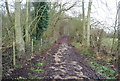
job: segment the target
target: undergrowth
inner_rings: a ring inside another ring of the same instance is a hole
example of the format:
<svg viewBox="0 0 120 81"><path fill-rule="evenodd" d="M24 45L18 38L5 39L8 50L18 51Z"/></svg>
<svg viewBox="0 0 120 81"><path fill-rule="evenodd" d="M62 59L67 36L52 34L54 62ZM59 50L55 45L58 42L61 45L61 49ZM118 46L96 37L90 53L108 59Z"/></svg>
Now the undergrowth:
<svg viewBox="0 0 120 81"><path fill-rule="evenodd" d="M103 76L107 78L105 79L115 79L115 77L116 71L112 69L109 67L111 65L107 64L109 65L104 65L104 66L99 64L96 62L89 62L89 63L91 66L92 67L96 69L97 69L97 74Z"/></svg>
<svg viewBox="0 0 120 81"><path fill-rule="evenodd" d="M90 66L97 70L97 74L101 76L103 76L107 79L115 79L116 71L115 69L110 68L110 63L106 62L105 61L105 65L102 65L98 63L96 58L93 58L96 54L91 50L83 46L79 43L75 42L70 43L79 50L80 50L81 54L88 56L87 57L87 61ZM99 59L99 61L100 61L100 60ZM101 62L102 62L102 61L101 60Z"/></svg>

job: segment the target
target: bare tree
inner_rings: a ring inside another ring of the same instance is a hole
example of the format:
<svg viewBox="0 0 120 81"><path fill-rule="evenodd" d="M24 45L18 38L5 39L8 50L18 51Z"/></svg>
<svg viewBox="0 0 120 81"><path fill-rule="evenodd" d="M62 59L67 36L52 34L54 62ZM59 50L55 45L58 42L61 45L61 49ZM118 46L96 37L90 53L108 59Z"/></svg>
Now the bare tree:
<svg viewBox="0 0 120 81"><path fill-rule="evenodd" d="M29 23L29 19L30 7L30 0L26 0L26 27L25 31L26 35L25 33L26 41L27 44L30 43L30 38L29 29L30 31Z"/></svg>
<svg viewBox="0 0 120 81"><path fill-rule="evenodd" d="M23 38L22 30L20 22L20 11L21 9L20 4L20 0L15 0L15 32L16 42L16 46L19 58L20 57L21 59L21 57L25 52L25 46Z"/></svg>
<svg viewBox="0 0 120 81"><path fill-rule="evenodd" d="M118 4L118 10L119 8L118 13L118 55L117 53L118 59L118 63L119 61L120 63L120 0ZM120 67L119 62L118 64L118 69ZM120 70L118 70L118 74L120 74ZM119 76L119 78L120 78L120 77Z"/></svg>
<svg viewBox="0 0 120 81"><path fill-rule="evenodd" d="M92 0L89 0L88 11L87 20L88 18L87 23L87 45L89 48L90 44L90 16L92 3Z"/></svg>
<svg viewBox="0 0 120 81"><path fill-rule="evenodd" d="M83 21L83 38L85 39L87 37L85 37L86 35L85 28L86 30L85 25L85 20L86 22L85 17L85 11L84 4L84 0L82 0L82 9ZM83 40L83 41L84 41L84 40Z"/></svg>

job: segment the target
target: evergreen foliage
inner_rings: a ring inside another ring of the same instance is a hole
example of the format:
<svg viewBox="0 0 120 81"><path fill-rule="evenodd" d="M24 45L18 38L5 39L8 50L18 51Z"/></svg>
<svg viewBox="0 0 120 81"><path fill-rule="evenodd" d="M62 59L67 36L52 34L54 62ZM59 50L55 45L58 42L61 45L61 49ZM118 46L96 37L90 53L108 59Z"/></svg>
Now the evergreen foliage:
<svg viewBox="0 0 120 81"><path fill-rule="evenodd" d="M48 26L49 14L49 6L47 2L33 2L34 9L35 11L35 15L34 13L35 17L38 16L37 20L37 24L35 36L34 34L33 36L37 37L35 38L39 40L42 34Z"/></svg>

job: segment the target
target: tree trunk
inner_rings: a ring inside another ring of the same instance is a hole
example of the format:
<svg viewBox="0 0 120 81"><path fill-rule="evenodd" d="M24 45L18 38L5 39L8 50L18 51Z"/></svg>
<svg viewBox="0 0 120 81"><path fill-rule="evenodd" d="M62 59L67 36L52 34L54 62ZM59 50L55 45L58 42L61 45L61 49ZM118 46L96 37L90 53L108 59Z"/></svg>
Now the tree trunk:
<svg viewBox="0 0 120 81"><path fill-rule="evenodd" d="M88 14L87 19L88 19L87 26L87 45L89 48L90 44L90 16L92 3L92 0L89 0L88 10Z"/></svg>
<svg viewBox="0 0 120 81"><path fill-rule="evenodd" d="M100 30L99 32L99 36L98 34L99 38L97 42L97 46L98 50L97 48L98 52L100 52L102 39L103 35L103 30Z"/></svg>
<svg viewBox="0 0 120 81"><path fill-rule="evenodd" d="M8 0L5 0L5 5L6 9L10 22L11 24L12 22L11 27L15 25L14 24L12 18L10 14L8 3ZM15 50L16 52L15 47L15 34L14 36L15 32L11 32L13 33L13 65L17 64L16 63L16 59L15 56L16 58ZM10 35L11 35L9 31L8 33Z"/></svg>
<svg viewBox="0 0 120 81"><path fill-rule="evenodd" d="M85 11L84 4L84 0L82 0L82 9L83 21L83 42L86 37L84 36L86 36L85 29L86 29L85 26Z"/></svg>
<svg viewBox="0 0 120 81"><path fill-rule="evenodd" d="M23 38L22 30L20 22L20 14L21 16L20 11L21 9L20 4L20 0L15 0L15 38L16 36L15 40L16 38L16 43L17 53L19 57L19 58L23 58L22 57L25 53L25 46Z"/></svg>
<svg viewBox="0 0 120 81"><path fill-rule="evenodd" d="M118 12L117 12L115 20L114 32L113 37L112 45L111 50L111 54L113 54L114 44L115 44L116 32L117 32L116 27L117 23L117 19L118 15L117 17Z"/></svg>
<svg viewBox="0 0 120 81"><path fill-rule="evenodd" d="M118 55L117 53L118 59L118 68L120 68L120 2L119 0L118 7ZM120 74L120 70L118 70L118 74ZM118 77L119 79L120 77L120 76Z"/></svg>
<svg viewBox="0 0 120 81"><path fill-rule="evenodd" d="M3 70L2 66L3 68L2 63L2 13L0 13L0 72L1 70L0 75L0 80L2 81L2 71Z"/></svg>
<svg viewBox="0 0 120 81"><path fill-rule="evenodd" d="M26 0L26 27L25 31L26 35L25 33L26 40L26 44L29 44L30 42L30 38L29 29L30 31L29 22L29 18L30 6L30 0Z"/></svg>

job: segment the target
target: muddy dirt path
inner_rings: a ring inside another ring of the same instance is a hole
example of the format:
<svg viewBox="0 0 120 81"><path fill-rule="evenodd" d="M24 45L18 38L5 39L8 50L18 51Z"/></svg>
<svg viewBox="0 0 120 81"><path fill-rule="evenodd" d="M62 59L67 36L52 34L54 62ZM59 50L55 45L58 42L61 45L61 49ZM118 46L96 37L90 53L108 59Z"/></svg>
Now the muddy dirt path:
<svg viewBox="0 0 120 81"><path fill-rule="evenodd" d="M17 78L21 76L21 77L28 78L30 77L31 78L30 76L34 77L35 79L38 78L36 79L43 77L41 78L48 79L64 79L62 80L67 79L102 79L100 78L96 75L95 69L94 71L91 67L90 68L88 64L84 62L84 58L81 55L76 49L76 48L71 45L69 39L69 37L65 36L63 37L56 42L49 50L44 53L46 54L39 54L33 57L33 59L23 64L22 68L18 68L11 72L10 76L6 78ZM34 68L36 68L37 67L35 67L38 62L45 62L45 63L42 67L38 68L38 66L37 69L41 69L44 71L42 72L33 72L29 69Z"/></svg>
<svg viewBox="0 0 120 81"><path fill-rule="evenodd" d="M82 58L81 60L80 53L79 55L76 51L69 43L68 37L63 37L60 41L59 39L59 43L58 41L57 43L51 50L46 53L49 55L50 55L51 60L52 61L48 60L47 72L45 74L45 78L58 79L98 79L98 77L96 75L94 70L86 64L85 63L83 60Z"/></svg>

